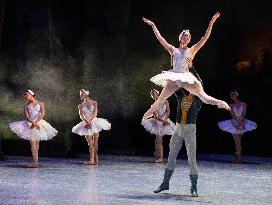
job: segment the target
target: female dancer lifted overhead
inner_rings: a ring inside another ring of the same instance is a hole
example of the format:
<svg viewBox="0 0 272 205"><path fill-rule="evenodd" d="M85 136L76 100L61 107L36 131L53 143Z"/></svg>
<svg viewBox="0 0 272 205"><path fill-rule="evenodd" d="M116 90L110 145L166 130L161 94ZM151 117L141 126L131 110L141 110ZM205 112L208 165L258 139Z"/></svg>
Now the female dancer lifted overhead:
<svg viewBox="0 0 272 205"><path fill-rule="evenodd" d="M205 93L201 83L195 76L188 71L193 66L192 62L196 54L199 50L207 41L211 33L212 27L214 23L220 15L218 11L212 18L209 24L208 28L204 37L202 37L198 43L189 48L188 45L191 39L191 36L189 30L183 30L179 36L180 45L179 48L176 48L167 42L161 35L153 22L143 17L144 22L151 26L157 38L161 44L170 54L172 59L173 69L163 72L149 79L156 84L164 87L161 93L159 98L144 115L143 119L146 119L152 116L154 112L160 108L168 97L170 97L177 89L184 88L191 93L199 97L204 103L218 106L218 108L223 108L229 110L231 110L227 103L221 100L216 99L210 96Z"/></svg>

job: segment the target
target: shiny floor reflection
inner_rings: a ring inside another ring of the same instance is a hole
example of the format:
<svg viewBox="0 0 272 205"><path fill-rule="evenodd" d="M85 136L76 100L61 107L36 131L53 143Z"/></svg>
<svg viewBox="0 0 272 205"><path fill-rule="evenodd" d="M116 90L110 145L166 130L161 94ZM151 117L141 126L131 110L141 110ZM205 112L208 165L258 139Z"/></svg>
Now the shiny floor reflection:
<svg viewBox="0 0 272 205"><path fill-rule="evenodd" d="M198 164L200 169L198 191L199 189L199 198L191 198L189 194L190 184L188 173L188 166L185 158L179 159L177 167L170 184L170 191L155 195L152 191L159 185L162 180L165 165L152 163L153 158L146 157L116 156L105 155L101 157L101 164L97 166L86 166L81 159L41 158L42 168L36 169L24 168L24 164L30 162L30 158L24 157L7 157L7 161L0 162L0 205L7 205L88 205L104 205L143 204L147 205L152 204L156 205L169 204L174 205L179 204L233 204L237 205L242 204L272 204L272 195L271 191L272 183L272 159L266 158L245 158L245 163L240 165L230 163L232 157L228 156L198 156L199 161Z"/></svg>

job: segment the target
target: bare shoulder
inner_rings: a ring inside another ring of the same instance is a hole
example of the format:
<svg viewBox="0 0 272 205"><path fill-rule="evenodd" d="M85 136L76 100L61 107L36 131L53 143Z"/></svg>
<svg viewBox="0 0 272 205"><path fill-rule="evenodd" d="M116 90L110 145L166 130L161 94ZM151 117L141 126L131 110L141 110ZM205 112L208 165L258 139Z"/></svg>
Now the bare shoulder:
<svg viewBox="0 0 272 205"><path fill-rule="evenodd" d="M78 107L80 110L83 106L83 103L82 103L78 105Z"/></svg>
<svg viewBox="0 0 272 205"><path fill-rule="evenodd" d="M96 106L97 106L98 103L96 102L98 101L92 100L92 104Z"/></svg>
<svg viewBox="0 0 272 205"><path fill-rule="evenodd" d="M241 104L243 107L247 107L247 104L245 102L241 102Z"/></svg>
<svg viewBox="0 0 272 205"><path fill-rule="evenodd" d="M177 48L174 46L170 44L169 45L169 53L171 54L175 53L174 52Z"/></svg>

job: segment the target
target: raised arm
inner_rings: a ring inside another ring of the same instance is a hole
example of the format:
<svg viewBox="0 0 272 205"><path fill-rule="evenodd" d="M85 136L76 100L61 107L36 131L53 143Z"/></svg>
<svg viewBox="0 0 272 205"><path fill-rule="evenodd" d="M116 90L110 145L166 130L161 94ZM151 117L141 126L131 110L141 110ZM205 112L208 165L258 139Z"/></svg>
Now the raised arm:
<svg viewBox="0 0 272 205"><path fill-rule="evenodd" d="M174 50L174 46L173 46L166 41L161 35L156 26L153 22L143 17L143 19L142 20L147 24L152 27L153 30L156 37L163 47L171 54L172 54Z"/></svg>
<svg viewBox="0 0 272 205"><path fill-rule="evenodd" d="M218 11L212 18L210 21L208 28L206 31L205 35L200 39L200 41L191 47L191 51L193 56L195 56L198 51L204 46L206 42L209 38L212 30L213 25L217 19L218 17L219 19L220 14Z"/></svg>

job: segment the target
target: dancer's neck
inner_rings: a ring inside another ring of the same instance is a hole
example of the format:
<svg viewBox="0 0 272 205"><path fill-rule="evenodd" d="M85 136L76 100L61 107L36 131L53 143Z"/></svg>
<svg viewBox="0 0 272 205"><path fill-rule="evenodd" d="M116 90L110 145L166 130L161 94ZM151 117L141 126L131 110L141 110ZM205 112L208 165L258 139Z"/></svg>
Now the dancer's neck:
<svg viewBox="0 0 272 205"><path fill-rule="evenodd" d="M181 43L180 46L180 48L184 49L188 48L187 45L189 44L185 44Z"/></svg>

